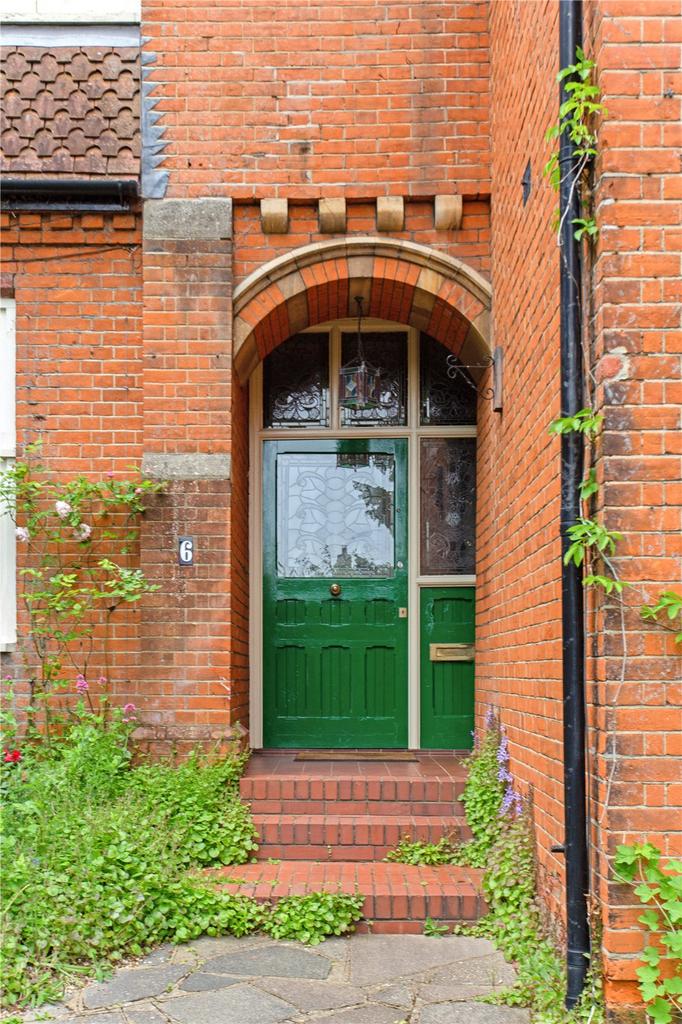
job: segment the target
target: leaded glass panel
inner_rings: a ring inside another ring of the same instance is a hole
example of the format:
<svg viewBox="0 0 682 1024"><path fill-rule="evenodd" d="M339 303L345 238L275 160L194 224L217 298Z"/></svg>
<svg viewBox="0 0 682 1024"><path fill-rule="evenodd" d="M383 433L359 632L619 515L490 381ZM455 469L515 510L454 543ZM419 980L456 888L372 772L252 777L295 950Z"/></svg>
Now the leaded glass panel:
<svg viewBox="0 0 682 1024"><path fill-rule="evenodd" d="M366 361L380 370L380 403L377 407L364 409L341 409L341 421L343 426L390 426L406 424L407 390L407 335L402 332L362 332L362 342ZM342 352L341 361L344 366L356 358L358 354L357 333L343 332L342 337Z"/></svg>
<svg viewBox="0 0 682 1024"><path fill-rule="evenodd" d="M467 371L463 371L468 380L463 379L458 373L452 380L447 374L447 360L451 353L442 345L430 336L422 334L420 346L420 417L422 425L463 425L476 423L477 403L477 394L472 380Z"/></svg>
<svg viewBox="0 0 682 1024"><path fill-rule="evenodd" d="M421 524L421 557L420 568L423 575L473 574L475 570L476 443L475 438L426 438L421 440L420 451Z"/></svg>
<svg viewBox="0 0 682 1024"><path fill-rule="evenodd" d="M277 576L303 578L315 577L354 578L390 577L393 573L394 551L395 466L393 454L348 454L311 452L279 454L277 458Z"/></svg>
<svg viewBox="0 0 682 1024"><path fill-rule="evenodd" d="M294 336L283 343L264 360L264 427L324 427L329 425L329 342L327 333L307 333Z"/></svg>

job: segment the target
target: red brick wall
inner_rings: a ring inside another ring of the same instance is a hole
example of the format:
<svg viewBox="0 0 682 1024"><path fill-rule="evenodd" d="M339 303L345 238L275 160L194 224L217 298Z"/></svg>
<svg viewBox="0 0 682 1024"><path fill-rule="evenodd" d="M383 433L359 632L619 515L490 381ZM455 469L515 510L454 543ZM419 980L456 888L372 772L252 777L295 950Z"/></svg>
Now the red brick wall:
<svg viewBox="0 0 682 1024"><path fill-rule="evenodd" d="M145 603L143 610L142 660L148 697L144 736L158 751L174 746L224 740L233 721L230 706L232 659L231 611L232 607L231 482L227 473L221 478L205 478L200 471L196 478L172 479L165 497L147 519L142 537L142 566L162 589ZM230 455L232 446L233 400L230 358L232 241L145 237L144 254L144 456ZM178 564L178 536L191 535L196 541L194 565L185 567Z"/></svg>
<svg viewBox="0 0 682 1024"><path fill-rule="evenodd" d="M641 949L644 937L623 891L609 883L609 858L618 842L649 838L670 855L680 855L680 683L682 668L670 634L641 622L639 605L681 581L680 452L680 276L679 91L681 5L677 0L656 0L646 6L615 0L586 3L586 51L595 57L608 116L602 124L595 187L600 236L586 281L588 301L586 337L595 384L593 401L607 417L596 464L602 487L599 511L609 527L624 532L617 562L622 575L639 586L626 596L627 662L623 671L620 612L597 603L588 620L588 745L593 773L591 795L593 889L603 912L607 997L612 1006L637 1003L633 953ZM481 712L487 701L498 706L510 737L513 772L533 796L541 887L555 921L563 918L563 863L548 847L563 838L560 627L559 445L547 436L547 424L559 411L558 257L549 228L556 199L539 176L549 151L542 139L557 110L558 4L491 4L492 264L495 342L505 348L504 411L500 418L484 409L481 425L479 486L478 685ZM532 166L532 192L524 208L520 182L528 159Z"/></svg>
<svg viewBox="0 0 682 1024"><path fill-rule="evenodd" d="M481 402L478 486L479 521L477 583L477 691L480 715L488 702L498 707L510 740L512 769L523 791L532 791L542 888L556 919L561 917L563 862L549 847L563 837L559 496L559 443L548 435L548 424L559 411L559 258L550 226L556 198L540 173L550 151L543 135L556 116L558 93L554 78L558 69L558 4L547 0L535 3L495 3L490 8L491 55L492 161L491 243L494 343L504 349L504 410L500 416ZM530 158L533 184L527 204L523 206L521 179Z"/></svg>
<svg viewBox="0 0 682 1024"><path fill-rule="evenodd" d="M130 465L140 464L142 452L141 365L141 328L142 314L140 238L140 218L131 214L19 214L2 214L3 244L3 286L15 296L17 313L17 433L19 457L25 443L43 438L41 460L49 473L68 479L80 474L102 479L108 472L121 479L130 476ZM109 671L113 693L118 698L140 703L139 668L139 606L117 610L111 621ZM3 654L3 669L19 678L23 675L19 654L12 657ZM105 670L101 645L90 662L94 679Z"/></svg>
<svg viewBox="0 0 682 1024"><path fill-rule="evenodd" d="M310 197L321 194L365 197L389 193L421 195L456 190L468 193L489 191L487 2L358 3L353 0L265 3L257 0L211 7L192 7L175 0L144 4L142 36L150 38L144 49L158 57L151 73L168 142L166 168L170 170L169 196L205 195Z"/></svg>
<svg viewBox="0 0 682 1024"><path fill-rule="evenodd" d="M464 201L461 228L455 232L434 229L434 203L414 201L405 204L405 223L403 232L390 232L391 239L404 239L445 251L450 255L462 260L485 276L489 276L490 226L489 203L487 199L470 198ZM259 204L241 203L235 206L234 222L235 240L234 268L235 286L246 276L271 259L285 254L296 247L326 240L333 236L319 232L317 205L289 205L289 232L281 235L265 235L261 229ZM376 235L376 203L359 202L347 205L347 236Z"/></svg>
<svg viewBox="0 0 682 1024"><path fill-rule="evenodd" d="M677 0L653 0L643 6L621 0L602 0L586 7L607 117L602 125L595 182L600 234L592 263L593 314L591 336L596 377L595 404L606 415L599 470L603 486L600 510L608 526L625 534L615 561L621 575L636 586L625 594L625 666L619 609L605 606L595 621L593 640L596 715L600 727L595 835L600 854L598 892L606 908L604 939L607 991L613 1003L636 1001L634 953L642 949L643 937L635 909L627 910L627 894L608 881L610 858L619 842L648 839L672 857L682 854L682 659L670 633L641 620L639 606L666 589L682 590L682 432L682 332L680 328L680 290L682 237L679 145L682 140L680 91L682 58L682 4Z"/></svg>
<svg viewBox="0 0 682 1024"><path fill-rule="evenodd" d="M435 232L432 201L408 203L405 230L399 236L446 249L486 272L489 246L488 179L487 3L273 4L251 3L195 10L179 4L145 6L143 32L165 145L163 170L169 172L168 198L234 198L234 250L229 260L189 242L165 248L147 245L144 262L145 346L144 401L145 451L228 453L232 459L230 487L219 492L174 484L166 506L145 537L144 564L158 574L166 595L149 604L145 661L149 682L164 703L155 715L150 737L161 740L182 730L191 735L248 719L248 431L246 395L230 377L230 291L246 274L299 245L330 237L319 232L315 199L343 194L348 200L348 234L376 234L373 197L388 193L416 197L455 192L467 195L461 232ZM290 231L283 235L263 235L257 198L283 196L290 200ZM174 535L197 532L202 569L182 571L175 564ZM199 601L207 577L211 581L205 616L190 617L188 606Z"/></svg>

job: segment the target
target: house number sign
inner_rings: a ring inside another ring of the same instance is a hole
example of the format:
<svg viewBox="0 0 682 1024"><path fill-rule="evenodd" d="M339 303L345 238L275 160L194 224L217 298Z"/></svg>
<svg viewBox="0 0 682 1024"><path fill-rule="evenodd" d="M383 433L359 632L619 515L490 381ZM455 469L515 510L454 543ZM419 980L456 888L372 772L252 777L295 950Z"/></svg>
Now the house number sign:
<svg viewBox="0 0 682 1024"><path fill-rule="evenodd" d="M178 539L178 561L181 566L189 566L194 564L195 541L193 537L189 536L180 536Z"/></svg>

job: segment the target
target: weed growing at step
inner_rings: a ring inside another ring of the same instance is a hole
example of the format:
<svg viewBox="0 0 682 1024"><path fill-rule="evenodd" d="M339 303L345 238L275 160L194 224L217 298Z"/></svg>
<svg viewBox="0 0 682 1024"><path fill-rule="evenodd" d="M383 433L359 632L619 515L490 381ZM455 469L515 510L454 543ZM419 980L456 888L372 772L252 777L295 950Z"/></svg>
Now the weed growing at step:
<svg viewBox="0 0 682 1024"><path fill-rule="evenodd" d="M424 929L423 934L428 937L442 937L448 933L449 929L447 925L441 924L429 917L427 917L424 923Z"/></svg>
<svg viewBox="0 0 682 1024"><path fill-rule="evenodd" d="M457 858L458 851L447 837L443 837L436 843L429 843L418 841L412 842L409 836L404 836L399 842L395 850L390 851L386 857L386 861L415 865L438 865L458 863Z"/></svg>
<svg viewBox="0 0 682 1024"><path fill-rule="evenodd" d="M281 899L272 909L263 926L263 930L276 939L295 939L311 945L319 944L325 937L332 935L340 935L350 930L363 916L364 895L340 893L314 892L301 896L292 896Z"/></svg>
<svg viewBox="0 0 682 1024"><path fill-rule="evenodd" d="M470 759L470 771L467 786L470 796L466 804L467 821L472 806L478 815L479 845L473 847L476 865L484 866L483 889L489 910L485 918L473 926L463 926L456 931L489 938L508 960L516 964L518 977L514 986L483 1000L491 1003L530 1007L534 1021L543 1024L573 1024L585 1020L598 1024L605 1019L599 972L591 970L581 1003L569 1013L564 1007L565 973L563 961L544 932L536 895L534 849L530 817L513 785L506 740L496 717L489 711L486 722L488 729ZM495 763L490 756L490 746L496 746ZM496 806L496 822L491 820ZM500 785L505 788L500 800ZM460 852L466 854L467 845Z"/></svg>
<svg viewBox="0 0 682 1024"><path fill-rule="evenodd" d="M131 767L130 734L135 722L120 709L97 707L93 712L80 699L61 733L48 743L20 741L5 711L0 780L4 799L1 823L3 1006L37 1004L59 998L65 984L100 973L126 956L137 955L164 941L183 942L204 934L241 936L262 928L277 937L297 938L310 943L347 931L362 914L363 897L321 893L292 898L273 908L243 896L228 894L204 879L198 868L247 862L258 847L248 808L239 800L238 781L246 759L240 755L213 761L197 753L181 764L159 763Z"/></svg>
<svg viewBox="0 0 682 1024"><path fill-rule="evenodd" d="M564 1007L565 977L564 964L543 929L536 893L534 853L530 818L511 776L507 740L496 715L489 709L483 735L476 738L475 748L468 760L468 777L463 798L467 821L473 833L473 839L459 847L446 847L443 840L438 844L411 843L407 838L386 859L414 864L433 863L465 864L484 868L483 889L489 910L485 918L476 924L455 927L454 932L489 938L507 959L514 962L519 973L513 987L483 998L484 1002L531 1008L533 1024L576 1024L583 1021L599 1024L604 1020L601 980L597 969L591 970L581 1004L569 1013ZM433 922L426 934L443 934L442 927Z"/></svg>

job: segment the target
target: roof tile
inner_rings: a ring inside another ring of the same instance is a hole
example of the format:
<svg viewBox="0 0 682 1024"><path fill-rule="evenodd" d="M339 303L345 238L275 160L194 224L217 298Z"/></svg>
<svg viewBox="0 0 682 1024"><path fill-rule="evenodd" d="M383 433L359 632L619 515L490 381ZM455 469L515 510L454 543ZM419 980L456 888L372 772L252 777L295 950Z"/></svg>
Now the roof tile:
<svg viewBox="0 0 682 1024"><path fill-rule="evenodd" d="M38 171L59 174L95 177L104 175L139 176L140 130L140 79L139 52L136 48L103 46L81 47L25 47L7 46L0 50L2 61L3 128L1 137L2 165L6 173L31 175Z"/></svg>

